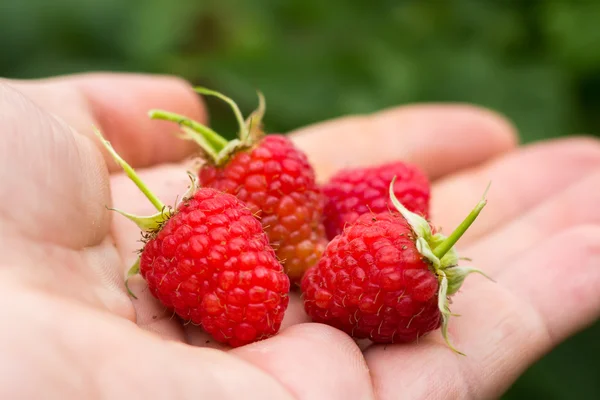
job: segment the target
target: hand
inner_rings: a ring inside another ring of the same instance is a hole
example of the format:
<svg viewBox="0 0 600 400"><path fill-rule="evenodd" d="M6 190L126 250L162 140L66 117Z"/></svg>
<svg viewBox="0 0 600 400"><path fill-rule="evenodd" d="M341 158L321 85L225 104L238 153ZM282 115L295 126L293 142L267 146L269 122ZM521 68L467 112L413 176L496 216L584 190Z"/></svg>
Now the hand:
<svg viewBox="0 0 600 400"><path fill-rule="evenodd" d="M434 180L432 215L435 225L451 230L479 198L488 181L493 182L487 207L457 248L497 281L471 275L454 300L453 311L463 315L450 322L450 340L468 356L460 357L446 347L438 331L413 344L359 348L346 334L324 325L308 323L298 296L293 294L282 332L273 338L230 351L220 351L198 327L182 325L150 295L139 277L130 283L139 300L127 297L122 276L135 257L139 233L134 224L104 208L108 204L141 215L153 209L93 138L92 125L97 125L164 203L172 204L188 183L183 161L194 147L169 135L175 127L146 118L148 108L164 108L206 121L205 111L187 84L172 78L129 75L87 75L39 81L0 83L0 246L0 296L4 326L0 334L0 398L159 398L360 399L491 398L499 395L534 361L570 335L596 320L600 314L599 284L600 191L591 189L600 185L600 143L590 139L565 139L516 148L512 128L497 115L473 107L436 105L403 107L366 117L351 117L310 127L293 134L297 144L308 152L322 180L342 166L376 163L401 158L421 165Z"/></svg>

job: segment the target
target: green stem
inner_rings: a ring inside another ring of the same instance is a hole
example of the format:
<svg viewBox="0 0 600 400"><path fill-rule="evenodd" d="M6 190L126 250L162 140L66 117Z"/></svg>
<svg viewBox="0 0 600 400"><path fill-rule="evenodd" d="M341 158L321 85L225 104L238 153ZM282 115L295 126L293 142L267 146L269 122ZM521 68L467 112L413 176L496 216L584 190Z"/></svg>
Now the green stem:
<svg viewBox="0 0 600 400"><path fill-rule="evenodd" d="M249 133L247 128L242 114L239 108L235 102L230 98L220 93L206 88L200 87L195 87L194 90L198 93L202 94L216 97L222 100L227 103L231 108L235 116L239 126L239 137L241 141L245 143L248 137Z"/></svg>
<svg viewBox="0 0 600 400"><path fill-rule="evenodd" d="M225 147L228 143L228 141L210 128L200 123L178 114L162 110L150 110L149 113L150 118L169 121L185 126L202 135L206 141L215 151L217 153Z"/></svg>
<svg viewBox="0 0 600 400"><path fill-rule="evenodd" d="M258 105L257 109L252 112L246 120L245 124L250 132L256 125L260 125L264 116L266 109L266 104L264 96L261 91L257 91L258 101Z"/></svg>
<svg viewBox="0 0 600 400"><path fill-rule="evenodd" d="M143 182L132 167L115 151L110 142L105 139L100 131L95 127L93 129L95 133L102 142L114 159L122 168L126 174L136 185L144 194L147 198L154 206L160 213L164 210L165 206L148 188Z"/></svg>
<svg viewBox="0 0 600 400"><path fill-rule="evenodd" d="M448 237L433 250L433 254L440 260L456 243L463 235L472 224L478 216L487 203L486 196L490 186L488 186L486 190L481 201L477 205L461 223Z"/></svg>

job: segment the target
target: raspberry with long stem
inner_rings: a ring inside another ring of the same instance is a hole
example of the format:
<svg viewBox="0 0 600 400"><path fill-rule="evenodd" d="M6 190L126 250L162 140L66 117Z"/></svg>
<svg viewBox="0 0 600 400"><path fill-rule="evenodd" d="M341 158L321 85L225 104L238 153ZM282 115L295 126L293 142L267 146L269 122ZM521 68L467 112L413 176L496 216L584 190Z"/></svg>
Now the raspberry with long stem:
<svg viewBox="0 0 600 400"><path fill-rule="evenodd" d="M237 138L227 141L207 126L183 116L160 110L150 110L150 118L175 122L179 124L182 138L194 141L205 155L198 172L200 184L205 187L211 187L233 195L248 205L262 224L271 244L292 280L297 282L308 268L317 262L326 244L326 237L322 218L324 199L321 189L316 183L315 174L305 154L285 135L267 134L262 129L262 120L266 107L263 95L258 93L259 107L244 120L241 111L232 99L217 92L203 88L195 88L198 93L219 98L230 105L238 125Z"/></svg>
<svg viewBox="0 0 600 400"><path fill-rule="evenodd" d="M252 214L247 205L234 196L212 188L196 188L194 175L189 190L173 209L167 207L150 191L131 166L124 161L96 129L98 137L129 177L158 210L157 214L146 217L134 215L117 210L142 228L144 245L139 257L127 274L125 284L130 294L135 297L128 288L128 279L138 273L147 281L149 292L166 307L185 320L201 326L218 341L236 347L272 336L279 331L289 300L288 294L290 282L277 258L260 223Z"/></svg>

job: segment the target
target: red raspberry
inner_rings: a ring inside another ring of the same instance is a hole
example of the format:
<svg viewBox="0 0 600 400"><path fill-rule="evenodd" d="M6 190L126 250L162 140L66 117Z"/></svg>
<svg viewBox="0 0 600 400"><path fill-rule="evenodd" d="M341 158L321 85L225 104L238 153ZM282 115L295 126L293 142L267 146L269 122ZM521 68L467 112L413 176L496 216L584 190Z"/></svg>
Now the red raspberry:
<svg viewBox="0 0 600 400"><path fill-rule="evenodd" d="M401 215L394 213L364 214L329 243L319 263L305 274L301 287L303 294L305 310L314 321L328 324L343 330L353 337L362 339L367 338L376 343L411 342L442 325L444 337L447 341L447 322L450 314L448 297L457 292L467 275L478 270L457 266L458 258L452 246L473 222L486 203L483 199L462 224L447 238L439 233L433 233L428 222L418 215L409 211L393 196L393 181L390 187L390 196L394 205Z"/></svg>
<svg viewBox="0 0 600 400"><path fill-rule="evenodd" d="M206 162L200 168L198 173L201 186L214 188L234 195L246 203L261 222L273 248L291 280L297 284L307 269L317 263L327 243L322 217L324 198L315 180L315 174L304 153L295 147L291 140L281 135L265 135L259 127L264 109L264 101L260 95L261 105L246 123L241 118L241 113L233 101L217 93L204 89L197 89L200 93L218 96L232 105L240 126L240 138L229 142L205 126L181 116L163 111L154 110L150 114L152 118L176 121L181 125L186 138L196 141L205 152Z"/></svg>
<svg viewBox="0 0 600 400"><path fill-rule="evenodd" d="M154 296L183 319L198 324L218 341L236 347L271 336L278 332L288 304L289 281L269 244L260 224L243 203L233 196L208 188L200 188L192 197L181 204L174 215L170 217L145 245L140 257L140 272Z"/></svg>
<svg viewBox="0 0 600 400"><path fill-rule="evenodd" d="M323 192L326 198L326 204L324 210L324 222L328 238L332 239L343 231L344 227L355 222L359 216L368 213L382 213L393 209L388 194L389 185L393 178L397 177L394 189L394 193L398 199L408 210L428 218L429 214L430 184L426 174L416 166L402 162L395 162L369 168L359 168L343 170L332 177L328 183L323 186Z"/></svg>
<svg viewBox="0 0 600 400"><path fill-rule="evenodd" d="M260 223L245 204L234 196L211 188L196 189L194 178L190 190L173 212L167 208L151 193L133 170L98 133L103 143L117 161L157 209L159 213L148 217L140 217L118 211L133 221L144 231L145 244L138 261L128 273L128 278L140 272L153 296L183 319L199 325L218 341L236 347L272 336L279 331L289 300L290 282L270 245Z"/></svg>
<svg viewBox="0 0 600 400"><path fill-rule="evenodd" d="M298 282L307 268L316 264L326 245L324 228L321 222L323 202L322 196L316 184L313 170L309 164L305 155L297 149L289 139L280 135L271 135L264 137L253 149L235 154L224 167L207 164L199 170L200 186L212 187L233 194L246 203L255 215L259 217L273 247L291 279Z"/></svg>

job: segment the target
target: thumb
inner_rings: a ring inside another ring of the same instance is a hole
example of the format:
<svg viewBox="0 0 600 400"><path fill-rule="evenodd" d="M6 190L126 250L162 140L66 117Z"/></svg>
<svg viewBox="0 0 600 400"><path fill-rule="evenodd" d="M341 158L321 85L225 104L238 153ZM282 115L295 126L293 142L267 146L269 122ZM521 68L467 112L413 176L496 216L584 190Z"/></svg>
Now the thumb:
<svg viewBox="0 0 600 400"><path fill-rule="evenodd" d="M0 300L9 299L19 307L7 307L0 309L0 321L11 321L12 328L0 330L0 399L28 398L61 399L67 398L138 399L216 399L220 400L259 399L292 400L291 396L277 380L262 370L233 355L216 350L199 348L162 340L150 333L143 331L129 321L60 297L20 287L10 286L10 282L0 281Z"/></svg>
<svg viewBox="0 0 600 400"><path fill-rule="evenodd" d="M100 153L92 142L84 136L75 133L72 128L40 108L19 91L7 84L0 83L0 182L0 215L4 216L0 230L12 234L21 234L30 239L42 241L69 248L78 249L97 244L108 234L110 220L105 205L110 203L110 191L106 166Z"/></svg>

